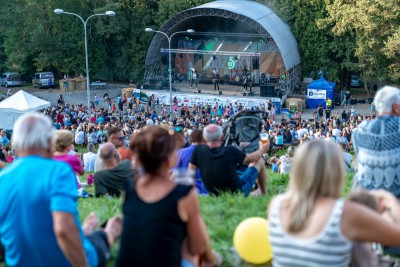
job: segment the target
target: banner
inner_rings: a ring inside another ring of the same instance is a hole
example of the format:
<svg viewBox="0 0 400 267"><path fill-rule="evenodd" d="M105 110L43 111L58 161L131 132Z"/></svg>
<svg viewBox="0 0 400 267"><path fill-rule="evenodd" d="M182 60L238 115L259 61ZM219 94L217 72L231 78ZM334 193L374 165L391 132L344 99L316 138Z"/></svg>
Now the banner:
<svg viewBox="0 0 400 267"><path fill-rule="evenodd" d="M307 92L307 98L310 99L326 99L326 90L310 89L308 89Z"/></svg>
<svg viewBox="0 0 400 267"><path fill-rule="evenodd" d="M191 107L195 105L203 105L203 106L207 104L212 106L212 107L220 105L226 106L233 105L238 104L236 105L241 105L245 108L250 108L258 106L265 106L269 101L268 99L250 98L240 98L232 96L232 97L228 96L197 94L179 94L173 93L172 98L176 97L179 106L186 106ZM155 99L158 99L160 105L164 104L165 105L169 106L170 102L170 97L169 92L152 91L146 90L147 96L154 96ZM273 98L272 101L275 102L281 102L281 98Z"/></svg>

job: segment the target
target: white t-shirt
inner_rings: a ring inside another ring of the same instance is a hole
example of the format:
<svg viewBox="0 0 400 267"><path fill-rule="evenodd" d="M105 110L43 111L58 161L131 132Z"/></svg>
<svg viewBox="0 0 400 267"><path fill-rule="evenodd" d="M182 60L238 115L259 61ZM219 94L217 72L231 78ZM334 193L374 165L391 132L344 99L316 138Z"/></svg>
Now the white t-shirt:
<svg viewBox="0 0 400 267"><path fill-rule="evenodd" d="M84 170L87 171L94 171L95 161L98 155L92 152L87 152L89 153L85 153L83 156Z"/></svg>
<svg viewBox="0 0 400 267"><path fill-rule="evenodd" d="M286 156L282 156L279 160L280 164L280 174L289 174L291 169L292 162L292 158Z"/></svg>
<svg viewBox="0 0 400 267"><path fill-rule="evenodd" d="M76 133L75 136L75 144L76 144L80 145L84 143L84 132L82 131L80 131Z"/></svg>

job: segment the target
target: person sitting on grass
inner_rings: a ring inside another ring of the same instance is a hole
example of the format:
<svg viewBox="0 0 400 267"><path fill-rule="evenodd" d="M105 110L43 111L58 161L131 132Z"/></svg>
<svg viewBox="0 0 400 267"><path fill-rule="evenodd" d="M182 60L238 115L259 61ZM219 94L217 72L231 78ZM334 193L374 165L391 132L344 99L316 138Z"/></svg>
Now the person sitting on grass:
<svg viewBox="0 0 400 267"><path fill-rule="evenodd" d="M122 228L122 220L118 215L110 219L103 230L96 231L98 219L94 213L90 214L81 226L78 213L75 174L71 167L65 162L53 160L53 136L54 130L51 120L47 117L38 113L27 113L18 118L14 126L12 141L19 159L5 168L0 173L0 242L4 247L6 265L14 266L104 266L109 256L111 248L116 242L120 235Z"/></svg>
<svg viewBox="0 0 400 267"><path fill-rule="evenodd" d="M214 124L209 124L203 131L203 137L206 144L197 145L192 154L189 166L189 168L195 171L199 168L205 186L210 194L218 195L222 192L240 192L245 195L249 195L257 182L261 194L267 195L267 177L264 159L262 157L269 149L270 145L268 140L265 144L260 143L259 149L253 153L247 154L231 145L226 146L222 146L224 136L222 127ZM243 171L238 173L238 168L245 163L249 163L249 167Z"/></svg>
<svg viewBox="0 0 400 267"><path fill-rule="evenodd" d="M279 155L276 155L270 159L270 162L272 166L272 170L274 173L278 173L279 172L279 168L278 164L279 160Z"/></svg>
<svg viewBox="0 0 400 267"><path fill-rule="evenodd" d="M387 222L377 213L361 204L350 202L340 198L343 188L345 170L342 151L336 143L323 141L312 141L300 146L293 160L292 170L287 193L276 196L271 200L268 211L269 223L269 233L273 254L273 266L349 266L351 259L352 241L375 242L391 246L400 245L400 226ZM290 250L287 249L287 244L290 244Z"/></svg>
<svg viewBox="0 0 400 267"><path fill-rule="evenodd" d="M280 157L278 162L277 164L279 167L279 173L282 174L289 174L291 170L292 163L294 154L295 152L295 147L293 146L289 146L286 155Z"/></svg>
<svg viewBox="0 0 400 267"><path fill-rule="evenodd" d="M73 145L74 140L74 136L71 131L65 130L60 130L55 132L54 139L54 146L55 150L53 158L58 161L63 161L69 164L74 171L76 175L77 186L79 190L78 191L79 195L83 197L89 197L88 193L84 192L82 188L81 182L79 176L84 174L84 170L81 163L80 159L76 155L72 155L68 152L70 152Z"/></svg>
<svg viewBox="0 0 400 267"><path fill-rule="evenodd" d="M99 149L100 157L104 165L104 169L99 171L95 172L94 176L95 192L96 198L103 195L114 196L119 197L124 188L125 183L134 175L134 171L132 168L132 162L129 160L125 160L121 161L120 156L114 144L109 142L102 145Z"/></svg>
<svg viewBox="0 0 400 267"><path fill-rule="evenodd" d="M117 266L155 266L159 267L170 266L198 266L198 256L202 256L203 262L215 267L217 263L211 248L206 226L200 214L198 198L196 190L192 185L177 184L170 179L170 170L177 164L177 148L175 131L156 126L150 126L132 137L130 145L136 159L136 163L144 172L132 179L126 185L123 209L124 220L119 252L117 260Z"/></svg>

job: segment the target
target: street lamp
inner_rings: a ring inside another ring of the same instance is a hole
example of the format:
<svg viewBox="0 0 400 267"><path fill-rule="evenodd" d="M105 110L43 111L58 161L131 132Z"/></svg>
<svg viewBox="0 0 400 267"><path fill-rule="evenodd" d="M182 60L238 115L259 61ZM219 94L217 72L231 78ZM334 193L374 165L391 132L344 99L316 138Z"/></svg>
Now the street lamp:
<svg viewBox="0 0 400 267"><path fill-rule="evenodd" d="M65 12L64 10L60 9L55 9L54 12L56 15L63 14L72 15L78 17L82 22L84 26L85 47L86 68L86 73L87 93L87 100L88 110L89 122L90 120L91 111L90 104L90 91L89 70L88 55L87 34L87 23L92 17L99 16L111 16L109 17L115 16L116 13L113 11L106 11L105 13L95 14L92 15L87 18L86 21L80 16L77 14L69 12Z"/></svg>
<svg viewBox="0 0 400 267"><path fill-rule="evenodd" d="M169 80L170 100L170 118L171 122L173 120L172 109L172 76L171 57L171 42L172 38L175 34L182 33L192 33L196 32L192 29L189 29L185 31L180 31L172 33L169 37L165 32L154 30L151 28L147 28L146 27L145 32L154 32L162 34L168 39L168 43L169 51L168 49L169 55L169 62L168 60L169 66Z"/></svg>

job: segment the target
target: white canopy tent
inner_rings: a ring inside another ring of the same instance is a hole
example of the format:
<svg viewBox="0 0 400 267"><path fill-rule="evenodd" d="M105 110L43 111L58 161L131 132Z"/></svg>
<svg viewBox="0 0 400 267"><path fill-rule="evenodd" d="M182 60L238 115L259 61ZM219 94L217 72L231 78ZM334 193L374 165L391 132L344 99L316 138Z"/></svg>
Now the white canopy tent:
<svg viewBox="0 0 400 267"><path fill-rule="evenodd" d="M19 117L24 114L28 112L32 112L40 110L48 107L51 105L50 102L41 99L22 90L21 90L11 96L0 102L0 128L4 129L9 130L13 129L14 124Z"/></svg>

